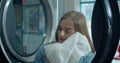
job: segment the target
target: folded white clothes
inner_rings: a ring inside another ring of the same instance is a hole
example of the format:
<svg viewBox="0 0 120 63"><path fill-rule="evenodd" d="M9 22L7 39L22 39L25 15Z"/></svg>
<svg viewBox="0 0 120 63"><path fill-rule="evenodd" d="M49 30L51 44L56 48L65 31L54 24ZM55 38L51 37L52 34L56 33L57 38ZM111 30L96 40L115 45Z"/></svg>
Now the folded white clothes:
<svg viewBox="0 0 120 63"><path fill-rule="evenodd" d="M85 36L78 32L75 32L75 33L66 39L63 43L57 42L45 45L44 48L46 55L50 62L51 63L79 63L77 62L81 59L80 58L86 55L91 52L91 48L87 39L86 36Z"/></svg>

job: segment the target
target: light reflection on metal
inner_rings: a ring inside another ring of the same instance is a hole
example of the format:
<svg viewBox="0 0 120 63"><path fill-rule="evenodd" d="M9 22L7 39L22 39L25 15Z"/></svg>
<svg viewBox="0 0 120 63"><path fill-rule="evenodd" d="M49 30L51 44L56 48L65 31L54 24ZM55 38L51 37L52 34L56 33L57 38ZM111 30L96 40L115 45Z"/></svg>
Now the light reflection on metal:
<svg viewBox="0 0 120 63"><path fill-rule="evenodd" d="M112 23L112 15L110 5L108 0L104 0L105 8L107 9L105 9L107 13L108 23L108 27L111 28L112 26L111 27Z"/></svg>

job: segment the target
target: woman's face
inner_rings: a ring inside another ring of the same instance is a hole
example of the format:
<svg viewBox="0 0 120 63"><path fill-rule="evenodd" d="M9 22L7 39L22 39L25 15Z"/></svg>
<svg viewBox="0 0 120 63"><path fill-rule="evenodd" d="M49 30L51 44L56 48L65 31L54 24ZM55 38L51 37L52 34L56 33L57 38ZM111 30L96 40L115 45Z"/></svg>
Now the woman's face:
<svg viewBox="0 0 120 63"><path fill-rule="evenodd" d="M75 29L73 23L70 19L63 19L58 26L57 34L58 36L58 41L62 43L64 41L70 36L74 33L75 33Z"/></svg>

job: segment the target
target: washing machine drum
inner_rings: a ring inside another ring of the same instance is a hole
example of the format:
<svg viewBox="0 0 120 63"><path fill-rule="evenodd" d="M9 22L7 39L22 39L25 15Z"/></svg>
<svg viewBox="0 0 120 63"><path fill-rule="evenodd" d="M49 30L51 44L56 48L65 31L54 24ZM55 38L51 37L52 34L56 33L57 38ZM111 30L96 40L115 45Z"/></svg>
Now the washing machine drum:
<svg viewBox="0 0 120 63"><path fill-rule="evenodd" d="M34 60L35 54L40 46L43 44L44 40L49 39L46 37L48 37L51 31L52 26L51 26L53 22L52 17L51 9L47 0L28 0L30 1L24 0L7 0L5 3L3 11L1 15L2 15L1 20L1 47L3 51L4 49L4 54L5 54L8 61L11 62L33 62Z"/></svg>
<svg viewBox="0 0 120 63"><path fill-rule="evenodd" d="M96 2L93 10L92 23L92 36L96 51L96 54L92 62L93 63L111 63L111 61L112 61L116 51L119 41L120 36L119 35L120 31L119 26L120 28L120 21L119 16L120 18L118 4L117 5L117 0L96 0Z"/></svg>

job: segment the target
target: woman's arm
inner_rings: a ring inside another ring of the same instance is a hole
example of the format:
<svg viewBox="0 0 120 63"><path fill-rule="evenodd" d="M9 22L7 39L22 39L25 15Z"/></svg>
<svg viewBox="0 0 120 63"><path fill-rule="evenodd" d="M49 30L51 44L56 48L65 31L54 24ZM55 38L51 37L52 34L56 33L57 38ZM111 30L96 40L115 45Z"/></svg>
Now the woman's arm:
<svg viewBox="0 0 120 63"><path fill-rule="evenodd" d="M80 58L79 62L77 63L91 63L94 57L95 57L95 54L92 50L90 53Z"/></svg>

